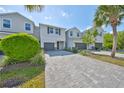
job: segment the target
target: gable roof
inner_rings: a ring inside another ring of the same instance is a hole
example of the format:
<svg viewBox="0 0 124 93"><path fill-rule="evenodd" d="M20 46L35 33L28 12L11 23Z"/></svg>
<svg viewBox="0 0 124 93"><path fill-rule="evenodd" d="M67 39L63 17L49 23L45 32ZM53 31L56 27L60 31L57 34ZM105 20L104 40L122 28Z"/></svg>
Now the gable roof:
<svg viewBox="0 0 124 93"><path fill-rule="evenodd" d="M30 21L34 23L33 24L35 23L30 19L17 12L9 12L7 13L0 13L0 16L9 15L16 14L24 18L25 18Z"/></svg>
<svg viewBox="0 0 124 93"><path fill-rule="evenodd" d="M50 27L54 27L66 30L66 28L57 26L52 25L48 24L45 24L39 23L39 25L50 26Z"/></svg>
<svg viewBox="0 0 124 93"><path fill-rule="evenodd" d="M78 32L82 32L76 27L73 27L71 28L65 31L75 30L73 29L80 31Z"/></svg>

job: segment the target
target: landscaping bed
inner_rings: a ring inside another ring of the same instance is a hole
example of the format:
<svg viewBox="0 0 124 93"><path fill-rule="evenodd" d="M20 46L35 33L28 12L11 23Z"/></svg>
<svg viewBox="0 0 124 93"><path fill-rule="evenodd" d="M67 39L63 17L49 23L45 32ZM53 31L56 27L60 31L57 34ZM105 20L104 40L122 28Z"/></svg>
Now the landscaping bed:
<svg viewBox="0 0 124 93"><path fill-rule="evenodd" d="M0 71L1 75L0 82L0 87L15 87L19 86L19 85L24 83L24 82L28 81L33 78L41 74L42 74L42 77L41 78L45 78L43 77L46 76L42 73L44 73L44 65L38 65L30 64L27 62L23 63L22 63L11 65L7 65L9 66L3 67L4 68ZM40 80L43 81L44 83L44 79L42 80L42 79ZM38 87L42 87L44 84L42 86L38 86Z"/></svg>
<svg viewBox="0 0 124 93"><path fill-rule="evenodd" d="M88 56L92 58L93 58L106 62L111 63L116 65L123 66L124 68L124 59L122 58L116 58L118 57L113 58L110 56L104 55L92 54Z"/></svg>
<svg viewBox="0 0 124 93"><path fill-rule="evenodd" d="M118 57L113 58L110 56L106 55L94 54L90 52L83 51L79 53L82 54L80 55L87 56L98 60L102 60L100 61L111 63L116 65L123 66L124 68L124 59L122 58L116 58Z"/></svg>
<svg viewBox="0 0 124 93"><path fill-rule="evenodd" d="M44 52L40 47L39 41L33 36L29 34L25 33L16 33L18 34L13 34L6 36L7 37L1 39L0 44L0 50L2 50L4 54L4 56L0 57L0 87L4 88L5 87L9 88L14 87L20 87L35 88L39 87L41 88L45 86L44 78L45 76L44 72L45 66Z"/></svg>

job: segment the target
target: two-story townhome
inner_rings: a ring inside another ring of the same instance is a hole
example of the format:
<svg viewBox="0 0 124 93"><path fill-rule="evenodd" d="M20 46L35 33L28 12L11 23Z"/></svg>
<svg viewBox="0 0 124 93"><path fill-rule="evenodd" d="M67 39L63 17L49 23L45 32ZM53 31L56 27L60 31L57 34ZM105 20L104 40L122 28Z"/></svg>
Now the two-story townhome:
<svg viewBox="0 0 124 93"><path fill-rule="evenodd" d="M87 48L88 49L101 49L103 46L103 42L104 30L103 31L102 27L97 27L96 29L98 33L98 34L95 38L95 43L94 44L90 44ZM83 32L82 35L83 33L82 37L84 35L87 30L94 31L94 30L93 26L92 28L90 28L85 31L83 31Z"/></svg>
<svg viewBox="0 0 124 93"><path fill-rule="evenodd" d="M82 43L82 34L78 28L74 27L72 28L70 28L70 29L66 31L66 48L73 48L74 47L80 49L86 49L86 44L84 43Z"/></svg>
<svg viewBox="0 0 124 93"><path fill-rule="evenodd" d="M0 13L0 38L1 38L9 34L21 32L23 32L31 34L35 36L39 39L39 31L37 31L38 29L39 28L35 26L34 22L20 14L16 12L13 12L9 13Z"/></svg>
<svg viewBox="0 0 124 93"><path fill-rule="evenodd" d="M41 45L41 49L42 48L46 50L60 50L66 48L72 48L74 47L80 49L87 49L86 44L82 42L82 36L83 36L79 29L75 27L71 28L67 30L64 28L56 26L45 24L39 24L39 26L35 26L34 22L31 20L16 12L12 12L14 13L0 13L0 38L2 38L7 35L14 33L24 32L27 33L34 35L39 41ZM89 49L93 49L95 47L101 48L102 47L103 39L103 29L101 28L97 28L97 29L99 33L97 37L96 36L95 44L91 44L89 47ZM89 29L92 31L93 28ZM82 34L85 34L85 30L84 33Z"/></svg>
<svg viewBox="0 0 124 93"><path fill-rule="evenodd" d="M39 24L40 30L40 35L41 43L41 47L45 49L46 50L55 50L59 49L60 50L65 48L65 28L63 28L55 26L44 24Z"/></svg>

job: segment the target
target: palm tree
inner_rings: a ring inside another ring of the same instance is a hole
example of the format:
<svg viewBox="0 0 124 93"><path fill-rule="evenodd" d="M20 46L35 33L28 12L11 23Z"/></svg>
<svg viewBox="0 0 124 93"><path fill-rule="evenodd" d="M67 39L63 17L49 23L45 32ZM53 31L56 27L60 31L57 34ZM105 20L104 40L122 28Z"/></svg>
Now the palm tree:
<svg viewBox="0 0 124 93"><path fill-rule="evenodd" d="M45 7L42 5L24 5L24 7L25 7L27 11L32 12L37 11L38 12L43 11L41 10Z"/></svg>
<svg viewBox="0 0 124 93"><path fill-rule="evenodd" d="M113 45L111 55L112 57L116 57L115 56L117 45L117 26L121 24L121 22L124 17L124 6L122 5L100 5L100 7L99 5L95 14L94 22L96 26L98 26L107 25L105 26L111 25L113 32Z"/></svg>

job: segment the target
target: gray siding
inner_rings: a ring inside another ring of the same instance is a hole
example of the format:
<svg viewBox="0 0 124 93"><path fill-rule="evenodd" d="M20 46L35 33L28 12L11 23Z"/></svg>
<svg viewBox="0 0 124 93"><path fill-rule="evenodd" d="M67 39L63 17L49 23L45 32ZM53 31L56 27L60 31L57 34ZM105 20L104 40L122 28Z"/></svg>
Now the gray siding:
<svg viewBox="0 0 124 93"><path fill-rule="evenodd" d="M34 29L34 23L30 20L23 16L18 13L10 13L6 14L0 14L0 31L4 31L7 32L5 31L10 32L20 32L33 33ZM12 24L11 28L7 29L8 28L3 28L3 23L2 25L3 21L4 18L9 19L10 19ZM31 27L31 31L25 31L25 25L24 27L25 23L30 23L32 28Z"/></svg>

